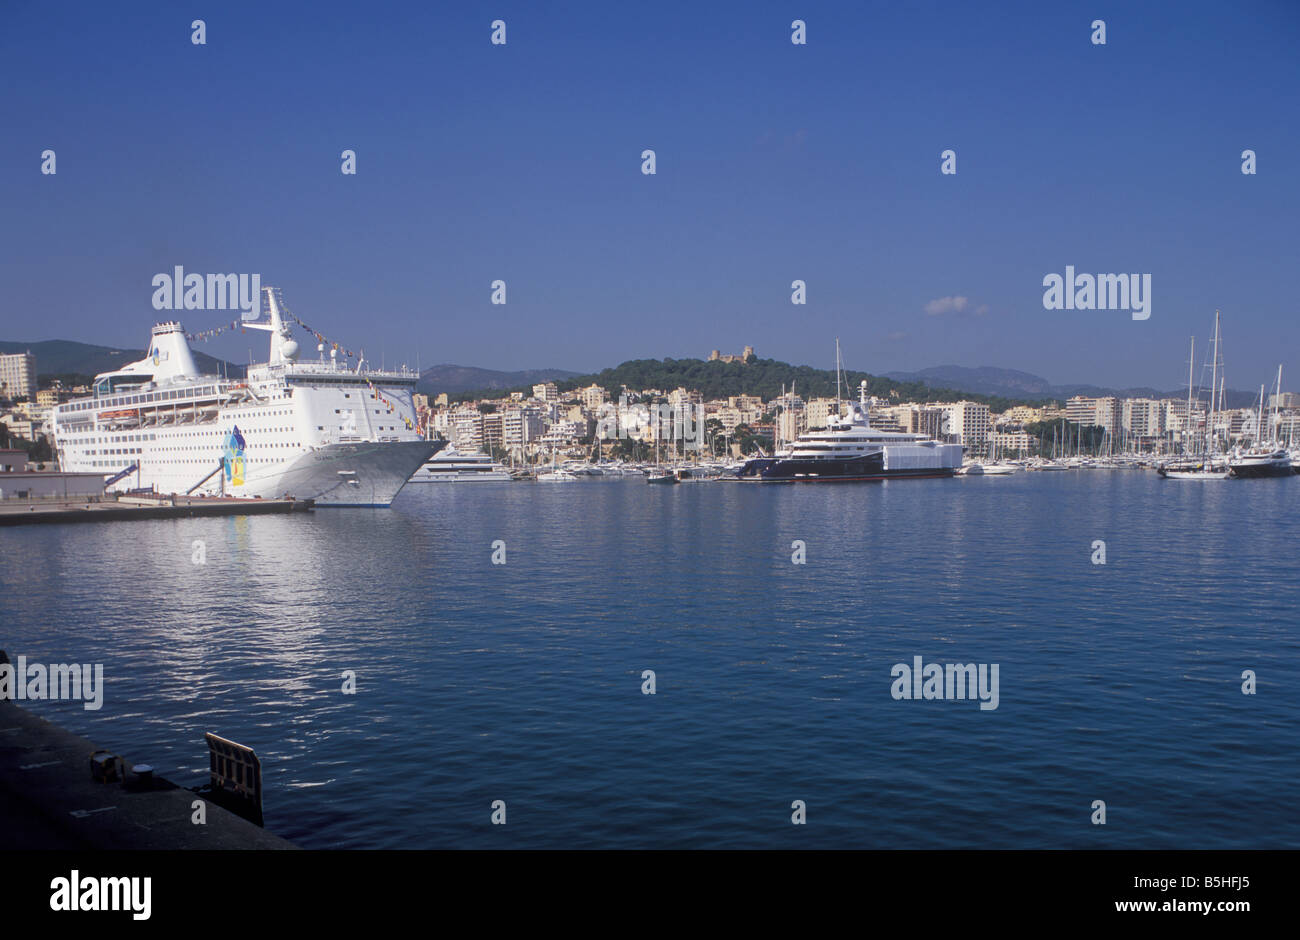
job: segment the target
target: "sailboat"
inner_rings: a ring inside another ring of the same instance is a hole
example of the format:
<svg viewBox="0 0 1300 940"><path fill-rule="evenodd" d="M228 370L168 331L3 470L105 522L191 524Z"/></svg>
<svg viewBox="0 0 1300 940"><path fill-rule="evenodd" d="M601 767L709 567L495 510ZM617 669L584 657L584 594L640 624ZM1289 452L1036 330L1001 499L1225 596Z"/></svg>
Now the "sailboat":
<svg viewBox="0 0 1300 940"><path fill-rule="evenodd" d="M655 434L655 470L647 471L646 480L648 484L674 485L679 482L677 474L671 469L664 469L660 463L660 445L662 426L662 420L657 420L654 428Z"/></svg>
<svg viewBox="0 0 1300 940"><path fill-rule="evenodd" d="M1004 459L1000 459L997 454L996 441L992 446L992 454L993 458L991 462L974 462L969 464L957 471L960 475L973 476L985 476L1008 475L1015 473L1017 468L1014 464Z"/></svg>
<svg viewBox="0 0 1300 940"><path fill-rule="evenodd" d="M552 468L548 471L542 472L537 475L537 482L575 482L579 479L577 475L566 469L558 467L556 463L556 454L554 445L552 445Z"/></svg>
<svg viewBox="0 0 1300 940"><path fill-rule="evenodd" d="M1189 359L1189 387L1183 439L1184 454L1181 459L1159 464L1156 470L1163 479L1185 481L1210 481L1227 479L1230 473L1227 467L1213 462L1213 435L1215 400L1218 390L1218 372L1220 361L1219 311L1216 310L1214 339L1213 372L1209 413L1206 424L1205 441L1205 453L1199 456L1192 454L1188 447L1190 436L1187 432L1193 420L1193 378L1195 341L1192 337Z"/></svg>

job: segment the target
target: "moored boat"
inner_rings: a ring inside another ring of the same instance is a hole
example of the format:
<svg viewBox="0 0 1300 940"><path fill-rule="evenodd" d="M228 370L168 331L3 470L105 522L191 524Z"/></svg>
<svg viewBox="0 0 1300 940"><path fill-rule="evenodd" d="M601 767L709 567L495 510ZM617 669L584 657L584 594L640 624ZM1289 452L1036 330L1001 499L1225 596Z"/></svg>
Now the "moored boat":
<svg viewBox="0 0 1300 940"><path fill-rule="evenodd" d="M812 431L801 435L776 457L759 457L747 461L736 474L741 480L767 483L876 481L902 478L953 477L962 464L961 445L942 443L919 434L877 430L871 427L867 404L867 385L863 380L858 401L847 401L844 414L829 417L826 431Z"/></svg>
<svg viewBox="0 0 1300 940"><path fill-rule="evenodd" d="M146 357L95 377L92 396L56 405L51 420L61 469L104 474L110 491L145 490L164 494L313 499L318 507L346 505L387 506L419 467L443 446L443 442L425 440L416 430L413 393L418 376L413 370L369 370L338 363L335 349L327 359L320 344L318 361L302 361L274 288L262 288L270 322L244 322L242 327L271 334L268 361L249 367L246 380L199 373L182 324L174 321L153 326Z"/></svg>

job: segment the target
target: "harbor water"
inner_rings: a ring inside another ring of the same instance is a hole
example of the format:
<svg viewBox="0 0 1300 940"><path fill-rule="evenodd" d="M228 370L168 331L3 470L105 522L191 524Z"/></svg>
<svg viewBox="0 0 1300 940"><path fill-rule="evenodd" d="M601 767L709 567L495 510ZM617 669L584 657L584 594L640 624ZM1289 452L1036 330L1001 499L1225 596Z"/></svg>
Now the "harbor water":
<svg viewBox="0 0 1300 940"><path fill-rule="evenodd" d="M1295 717L1300 690L1300 586L1292 562L1300 534L1300 478L1177 484L1149 472L1084 470L999 477L790 487L719 483L648 486L642 480L406 486L390 509L322 509L310 514L43 526L1 531L0 648L38 663L103 663L104 707L92 712L77 702L31 702L26 707L187 787L207 780L206 730L254 747L263 761L267 828L307 848L1300 848ZM896 700L892 668L923 662L999 664L997 708L972 700ZM793 802L804 801L807 825L792 825ZM492 824L494 800L506 803L506 824ZM1106 825L1093 825L1095 800L1106 803ZM1243 694L1244 671L1255 672L1256 694Z"/></svg>

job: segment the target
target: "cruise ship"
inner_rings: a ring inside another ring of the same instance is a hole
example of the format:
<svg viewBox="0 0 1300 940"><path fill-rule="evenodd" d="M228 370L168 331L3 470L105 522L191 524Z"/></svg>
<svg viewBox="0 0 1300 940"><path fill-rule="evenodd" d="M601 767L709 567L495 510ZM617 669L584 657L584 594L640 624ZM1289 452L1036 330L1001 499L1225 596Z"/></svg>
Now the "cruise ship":
<svg viewBox="0 0 1300 940"><path fill-rule="evenodd" d="M270 322L246 322L242 327L270 333L269 360L249 367L246 380L199 374L182 324L174 321L153 326L145 358L94 378L93 396L64 403L53 409L52 425L60 467L66 471L104 473L107 489L177 494L313 499L320 506L388 506L407 481L445 442L425 440L416 430L413 394L418 375L411 370L377 371L338 362L336 347L326 356L323 342L316 361L301 361L274 287L262 288Z"/></svg>
<svg viewBox="0 0 1300 940"><path fill-rule="evenodd" d="M962 446L955 444L945 444L918 434L873 430L870 425L867 403L867 385L865 381L860 385L860 401L847 403L847 413L829 417L827 430L802 434L785 450L772 457L750 459L736 473L741 480L769 483L870 481L903 478L952 477L962 465Z"/></svg>
<svg viewBox="0 0 1300 940"><path fill-rule="evenodd" d="M461 452L453 445L449 445L435 455L417 470L411 478L411 483L424 482L444 483L455 482L510 482L512 477L506 468L493 462L489 455L479 452Z"/></svg>

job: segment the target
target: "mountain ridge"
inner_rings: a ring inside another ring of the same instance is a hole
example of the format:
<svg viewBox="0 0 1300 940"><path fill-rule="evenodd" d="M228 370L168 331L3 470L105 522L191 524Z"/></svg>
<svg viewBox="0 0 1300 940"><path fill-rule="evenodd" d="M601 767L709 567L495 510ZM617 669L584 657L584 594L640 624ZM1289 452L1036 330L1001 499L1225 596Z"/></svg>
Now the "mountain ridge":
<svg viewBox="0 0 1300 940"><path fill-rule="evenodd" d="M1164 391L1148 386L1119 388L1082 383L1070 384L1054 384L1042 377L1032 373L990 366L968 367L948 364L910 372L894 371L885 373L886 377L902 381L919 382L926 385L1001 397L1017 397L1064 401L1074 396L1130 398L1186 398L1186 389ZM1247 407L1258 400L1255 393L1227 389L1223 395L1228 408Z"/></svg>
<svg viewBox="0 0 1300 940"><path fill-rule="evenodd" d="M1163 391L1149 386L1120 388L1083 383L1055 384L1035 373L989 366L971 367L947 364L914 371L895 370L878 374L880 378L951 392L1017 400L1064 401L1073 396L1104 397L1184 398L1187 390ZM596 372L580 372L555 368L504 370L444 363L422 369L416 390L431 396L443 393L459 397L471 392L501 392L550 381L564 383L577 379L597 380L611 375L616 370L633 363L654 363L660 360L633 360ZM36 356L38 378L59 375L92 375L112 370L144 356L144 351L57 339L32 342L0 341L0 353L32 352ZM196 363L204 373L244 376L246 367L193 350ZM1257 393L1229 390L1224 393L1227 407L1247 407L1257 401ZM694 360L661 360L684 364ZM788 366L796 370L810 367Z"/></svg>

